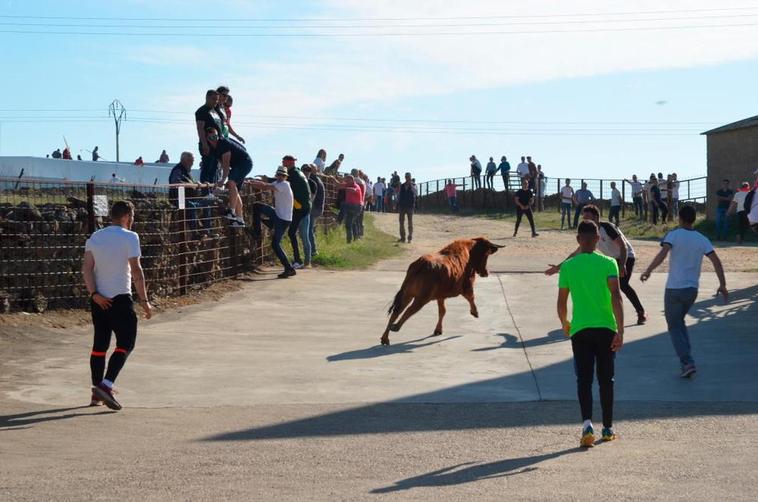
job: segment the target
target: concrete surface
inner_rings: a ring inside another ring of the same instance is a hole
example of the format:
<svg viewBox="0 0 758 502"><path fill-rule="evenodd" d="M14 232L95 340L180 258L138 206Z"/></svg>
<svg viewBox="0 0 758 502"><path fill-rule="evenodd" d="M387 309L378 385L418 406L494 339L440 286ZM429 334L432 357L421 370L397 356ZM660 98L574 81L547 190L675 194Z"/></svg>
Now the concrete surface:
<svg viewBox="0 0 758 502"><path fill-rule="evenodd" d="M758 457L758 365L758 274L734 273L727 275L732 297L727 306L712 297L716 278L705 274L690 323L699 374L693 380L681 380L661 310L664 275L656 274L644 285L632 280L651 317L648 325L628 327L625 345L617 359L617 426L622 440L581 453L576 449L579 421L569 343L561 336L555 312L557 278L534 274L494 274L475 285L480 318L473 319L463 298L449 301L443 336L430 337L436 320L436 305L429 305L392 336L389 349L377 344L386 322L385 310L403 278L402 260L393 260L367 272L304 271L292 280L259 280L215 303L191 307L141 323L137 345L117 383L124 410L118 413L83 407L88 401L90 328L67 330L29 347L21 339L0 361L0 499L19 500L106 498L142 499L349 500L382 498L459 500L467 496L485 500L522 499L752 499L758 484L754 466ZM492 259L492 271L513 265L505 253ZM627 304L628 325L635 317Z"/></svg>

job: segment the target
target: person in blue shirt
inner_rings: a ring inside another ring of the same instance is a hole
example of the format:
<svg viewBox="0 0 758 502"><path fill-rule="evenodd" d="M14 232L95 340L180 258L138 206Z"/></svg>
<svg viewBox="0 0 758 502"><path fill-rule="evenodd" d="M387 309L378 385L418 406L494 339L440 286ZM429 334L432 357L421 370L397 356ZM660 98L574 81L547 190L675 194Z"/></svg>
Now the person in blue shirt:
<svg viewBox="0 0 758 502"><path fill-rule="evenodd" d="M596 199L592 193L592 192L587 189L587 183L582 180L581 188L574 193L574 204L576 208L574 218L573 227L576 228L578 223L579 218L585 205L595 201Z"/></svg>

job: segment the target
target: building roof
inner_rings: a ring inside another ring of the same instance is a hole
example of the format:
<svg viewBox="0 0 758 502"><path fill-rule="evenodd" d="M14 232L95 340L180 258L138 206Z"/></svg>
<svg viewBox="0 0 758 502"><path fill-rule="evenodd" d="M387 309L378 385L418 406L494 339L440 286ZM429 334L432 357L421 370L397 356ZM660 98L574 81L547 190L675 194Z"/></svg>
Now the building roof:
<svg viewBox="0 0 758 502"><path fill-rule="evenodd" d="M754 116L739 121L724 125L708 131L703 132L702 134L707 135L721 133L741 129L751 128L754 127L758 127L758 116Z"/></svg>

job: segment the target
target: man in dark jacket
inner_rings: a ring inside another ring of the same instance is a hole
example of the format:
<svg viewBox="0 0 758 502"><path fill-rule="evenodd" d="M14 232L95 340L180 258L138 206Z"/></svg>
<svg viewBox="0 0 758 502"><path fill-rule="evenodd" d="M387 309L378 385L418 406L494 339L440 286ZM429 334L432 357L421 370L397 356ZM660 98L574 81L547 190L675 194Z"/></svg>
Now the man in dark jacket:
<svg viewBox="0 0 758 502"><path fill-rule="evenodd" d="M292 221L288 229L288 234L293 251L293 259L292 268L297 269L302 268L304 263L301 258L297 237L298 230L301 222L307 219L310 223L311 195L309 186L306 176L296 166L296 158L291 155L285 155L282 160L282 165L288 170L288 178L293 194L293 216Z"/></svg>
<svg viewBox="0 0 758 502"><path fill-rule="evenodd" d="M410 173L405 173L405 182L399 186L398 202L399 226L400 237L399 242L406 242L405 219L407 215L408 227L407 241L409 244L412 240L413 230L413 215L415 204L416 196L414 187L412 183L412 178Z"/></svg>

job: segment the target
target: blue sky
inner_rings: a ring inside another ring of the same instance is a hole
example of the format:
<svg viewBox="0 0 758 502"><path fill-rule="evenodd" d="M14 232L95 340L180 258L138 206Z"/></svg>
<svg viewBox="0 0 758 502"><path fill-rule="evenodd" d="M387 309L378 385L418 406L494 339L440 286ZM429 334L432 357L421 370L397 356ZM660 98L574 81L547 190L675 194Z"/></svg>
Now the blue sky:
<svg viewBox="0 0 758 502"><path fill-rule="evenodd" d="M373 176L409 170L420 180L467 174L470 154L483 158L531 154L550 176L615 177L674 170L682 177L705 174L705 139L698 132L757 114L758 1L739 0L714 3L706 1L476 1L222 1L92 1L68 2L3 0L0 4L0 33L5 57L0 100L0 154L42 156L63 145L64 134L75 155L99 144L102 157L115 161L114 128L107 114L108 104L116 97L128 108L121 138L121 160L155 160L164 147L174 160L182 150L196 151L193 111L202 103L205 90L223 83L233 89L235 127L245 138L255 163L254 173L271 173L287 152L309 163L322 146L332 158L342 151L346 156L345 167L360 167ZM489 31L520 33L485 35L439 35ZM277 36L207 36L265 33Z"/></svg>

